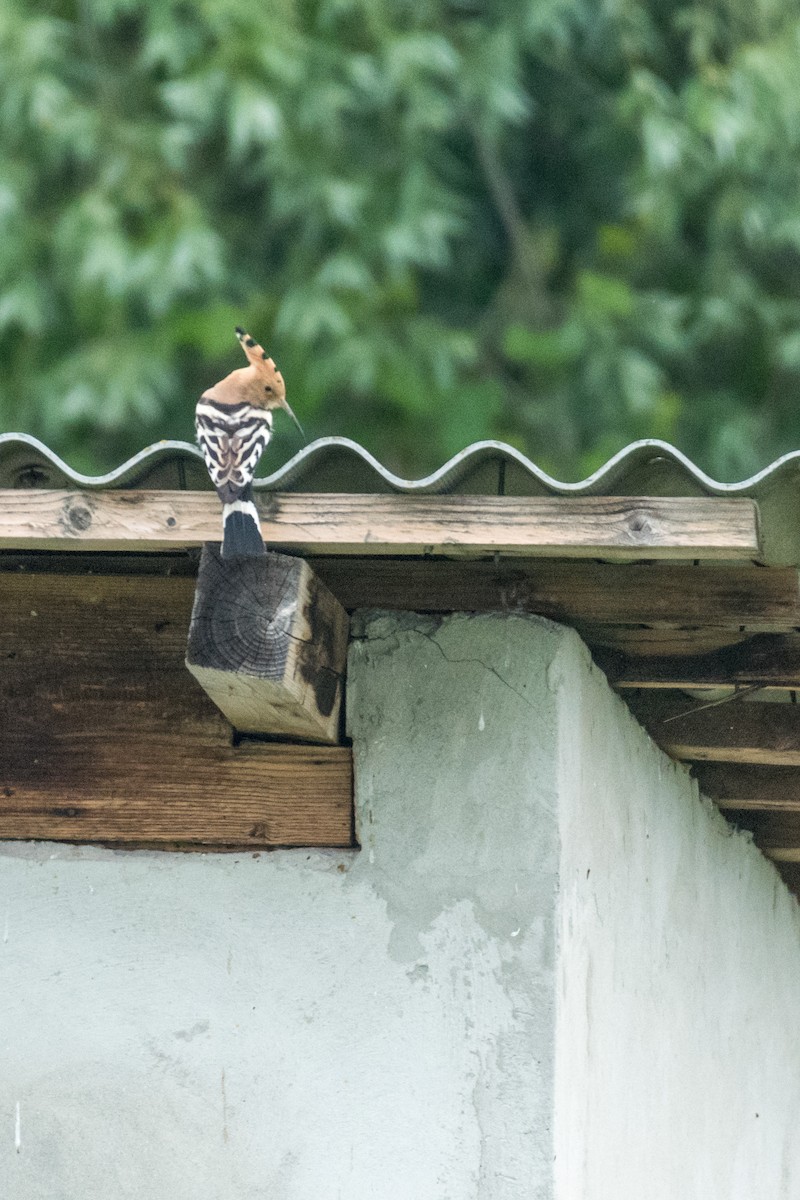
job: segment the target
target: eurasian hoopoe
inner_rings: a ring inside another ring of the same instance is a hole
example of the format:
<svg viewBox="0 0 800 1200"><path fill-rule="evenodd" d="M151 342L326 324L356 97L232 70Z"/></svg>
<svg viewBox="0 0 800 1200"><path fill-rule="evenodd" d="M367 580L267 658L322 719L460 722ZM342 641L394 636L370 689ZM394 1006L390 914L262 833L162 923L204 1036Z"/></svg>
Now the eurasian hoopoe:
<svg viewBox="0 0 800 1200"><path fill-rule="evenodd" d="M286 400L284 379L274 362L253 338L237 326L236 334L249 362L248 366L234 371L203 393L196 407L196 424L197 438L212 481L223 504L223 558L261 556L265 551L257 511L253 501L252 480L258 462L272 435L273 409L284 408L303 434L302 428Z"/></svg>

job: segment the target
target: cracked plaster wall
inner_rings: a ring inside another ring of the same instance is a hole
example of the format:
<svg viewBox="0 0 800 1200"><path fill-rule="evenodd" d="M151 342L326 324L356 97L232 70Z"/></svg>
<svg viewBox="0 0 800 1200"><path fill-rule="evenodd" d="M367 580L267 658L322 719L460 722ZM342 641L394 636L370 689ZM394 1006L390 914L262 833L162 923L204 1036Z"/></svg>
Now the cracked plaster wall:
<svg viewBox="0 0 800 1200"><path fill-rule="evenodd" d="M545 1200L551 1195L556 837L553 819L557 780L555 706L545 671L564 634L554 626L488 618L436 621L392 617L364 623L352 648L348 708L355 745L361 853L303 850L244 855L127 853L54 844L5 844L0 854L0 1195L26 1200L515 1200Z"/></svg>
<svg viewBox="0 0 800 1200"><path fill-rule="evenodd" d="M730 1150L723 1109L698 1126L693 1087L710 1082L712 1060L696 1078L689 1055L709 1036L716 1058L731 1059L724 1081L738 1119L739 1055L773 1124L783 1103L796 1115L796 1063L781 1063L796 967L796 915L767 865L698 800L684 773L666 763L611 693L574 634L535 617L371 615L354 621L347 713L355 752L360 852L290 851L251 855L121 853L95 848L9 843L0 848L0 1194L22 1200L418 1200L583 1200L785 1196L790 1192L704 1189L695 1151L682 1153L677 1193L641 1183L648 1159L667 1169L672 1125L690 1147L697 1128ZM774 1155L773 1182L794 1168L786 1124L752 1137L747 1153ZM710 947L702 1001L681 960L685 929L693 929L692 963ZM780 1015L770 1053L758 1007L773 988ZM713 1037L714 975L731 992L718 1041ZM755 911L759 947L751 946L745 905ZM648 1095L665 1073L674 1080L661 1100ZM631 1167L630 1136L643 1139ZM757 970L764 984L742 985Z"/></svg>

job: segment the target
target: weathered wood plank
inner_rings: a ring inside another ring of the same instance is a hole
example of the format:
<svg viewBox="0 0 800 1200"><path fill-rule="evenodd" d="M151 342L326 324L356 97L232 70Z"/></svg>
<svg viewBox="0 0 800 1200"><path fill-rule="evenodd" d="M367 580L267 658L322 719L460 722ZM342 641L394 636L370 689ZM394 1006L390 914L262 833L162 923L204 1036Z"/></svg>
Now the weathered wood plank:
<svg viewBox="0 0 800 1200"><path fill-rule="evenodd" d="M773 846L765 845L759 846L765 856L771 859L778 866L783 863L790 864L800 864L800 846L794 844L790 845L777 845ZM796 894L800 895L797 884L792 882L793 877L781 871L782 875L787 882L787 886Z"/></svg>
<svg viewBox="0 0 800 1200"><path fill-rule="evenodd" d="M696 626L704 630L725 629L782 630L800 624L800 577L794 569L660 564L618 564L555 560L480 562L321 557L311 556L308 562L348 609L375 607L417 611L492 611L533 612L558 621L630 626L646 623L651 629Z"/></svg>
<svg viewBox="0 0 800 1200"><path fill-rule="evenodd" d="M800 766L800 705L750 702L739 700L707 707L685 696L676 696L655 692L629 693L628 701L632 710L654 739L671 757L681 760L763 764L779 766Z"/></svg>
<svg viewBox="0 0 800 1200"><path fill-rule="evenodd" d="M606 625L577 621L573 625L593 651L611 651L634 657L679 657L713 653L747 639L749 635L739 627L721 628L698 626L687 628L652 628L640 626Z"/></svg>
<svg viewBox="0 0 800 1200"><path fill-rule="evenodd" d="M494 553L578 557L752 559L760 554L756 503L747 499L705 498L445 496L268 493L258 497L264 538L272 549L309 553L366 554L440 554L454 556ZM36 490L0 490L0 548L118 550L134 544L138 550L161 550L220 540L220 506L214 493L119 490L75 492Z"/></svg>
<svg viewBox="0 0 800 1200"><path fill-rule="evenodd" d="M703 793L711 798L722 809L752 810L800 813L800 769L795 767L759 766L720 763L716 764L698 765L693 772Z"/></svg>
<svg viewBox="0 0 800 1200"><path fill-rule="evenodd" d="M0 838L33 837L77 840L182 841L254 846L351 844L351 752L335 747L287 747L245 742L234 748L230 726L185 669L184 656L195 582L190 578L87 577L16 574L0 576Z"/></svg>
<svg viewBox="0 0 800 1200"><path fill-rule="evenodd" d="M217 844L250 848L299 845L342 846L352 845L352 753L349 748L250 743L235 747L218 739L141 732L135 727L136 753L127 753L99 727L96 734L63 735L34 758L30 737L0 739L0 839L35 839L79 841Z"/></svg>
<svg viewBox="0 0 800 1200"><path fill-rule="evenodd" d="M132 544L130 549L111 552L78 549L65 553L60 550L37 549L17 550L0 549L0 574L21 572L30 573L81 575L149 575L160 576L181 575L196 576L201 552L201 547L180 548L164 551L139 552Z"/></svg>
<svg viewBox="0 0 800 1200"><path fill-rule="evenodd" d="M612 684L619 689L642 688L666 689L685 688L691 689L714 688L730 685L749 686L757 684L766 687L791 691L800 689L800 635L761 634L737 645L710 654L691 656L637 656L611 651L597 651L594 656Z"/></svg>
<svg viewBox="0 0 800 1200"><path fill-rule="evenodd" d="M218 544L207 543L203 549L187 646L186 664L190 672L237 730L332 743L339 741L341 706L348 645L349 619L345 610L303 559L270 552L260 558L222 559Z"/></svg>
<svg viewBox="0 0 800 1200"><path fill-rule="evenodd" d="M800 576L795 569L740 566L651 563L610 564L578 560L502 558L493 561L312 555L306 560L346 608L377 607L427 611L492 611L533 612L566 622L580 622L594 643L603 625L605 636L634 638L647 654L694 654L710 640L729 644L732 631L739 640L749 639L752 629L786 630L800 625ZM25 571L35 573L111 575L147 574L169 576L196 574L200 553L198 548L170 553L104 552L0 551L0 573ZM763 641L765 660L771 644ZM791 639L782 647L791 650Z"/></svg>

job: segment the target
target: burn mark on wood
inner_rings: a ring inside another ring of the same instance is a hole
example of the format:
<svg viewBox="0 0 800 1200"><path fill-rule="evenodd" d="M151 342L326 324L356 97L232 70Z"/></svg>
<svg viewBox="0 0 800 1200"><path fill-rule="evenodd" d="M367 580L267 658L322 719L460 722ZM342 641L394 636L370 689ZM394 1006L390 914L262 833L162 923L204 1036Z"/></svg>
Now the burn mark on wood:
<svg viewBox="0 0 800 1200"><path fill-rule="evenodd" d="M318 709L323 716L329 717L340 700L343 680L343 670L338 670L331 664L345 664L347 648L347 625L337 618L338 614L325 601L325 596L329 594L316 577L311 575L303 615L311 636L300 648L299 669L302 678L313 688Z"/></svg>

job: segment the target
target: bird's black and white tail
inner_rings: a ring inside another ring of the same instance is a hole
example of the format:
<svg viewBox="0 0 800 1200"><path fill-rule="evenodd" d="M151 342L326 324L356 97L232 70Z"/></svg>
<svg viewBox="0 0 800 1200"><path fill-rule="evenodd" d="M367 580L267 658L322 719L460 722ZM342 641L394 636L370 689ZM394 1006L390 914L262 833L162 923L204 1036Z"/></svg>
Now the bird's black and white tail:
<svg viewBox="0 0 800 1200"><path fill-rule="evenodd" d="M260 525L257 510L253 500L252 486L248 484L237 499L223 504L223 540L221 553L223 558L246 557L260 557L266 552L260 529Z"/></svg>

